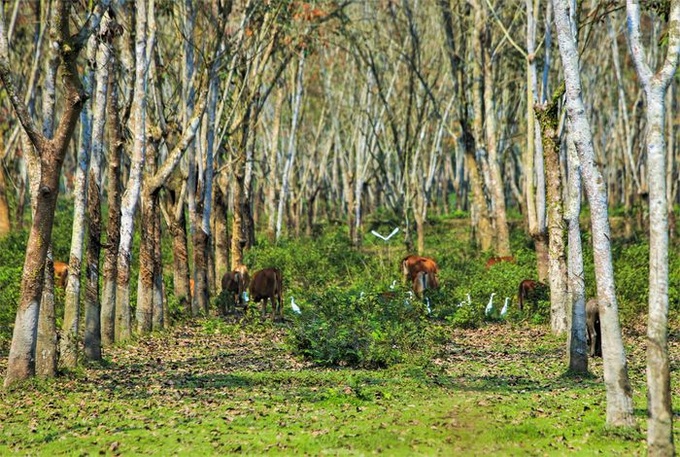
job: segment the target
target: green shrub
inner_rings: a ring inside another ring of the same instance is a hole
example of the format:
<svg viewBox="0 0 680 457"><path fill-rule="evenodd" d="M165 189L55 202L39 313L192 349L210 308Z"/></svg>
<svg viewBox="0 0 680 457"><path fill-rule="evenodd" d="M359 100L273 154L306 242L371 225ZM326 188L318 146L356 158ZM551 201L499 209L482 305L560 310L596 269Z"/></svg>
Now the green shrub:
<svg viewBox="0 0 680 457"><path fill-rule="evenodd" d="M622 246L617 246L614 251L615 261L614 267L615 279L620 316L623 321L628 321L647 311L649 283L649 275L647 267L649 263L649 244L645 242Z"/></svg>
<svg viewBox="0 0 680 457"><path fill-rule="evenodd" d="M424 304L418 300L411 299L406 291L399 289L385 293L372 291L366 292L355 290L347 291L334 287L308 298L302 312L295 320L289 331L289 343L294 353L301 355L321 365L330 366L338 365L373 368L389 366L401 362L431 345L434 334L427 331L427 313Z"/></svg>
<svg viewBox="0 0 680 457"><path fill-rule="evenodd" d="M22 267L12 267L0 266L0 352L5 353L8 349L12 336L13 326L20 297L20 287L22 272Z"/></svg>

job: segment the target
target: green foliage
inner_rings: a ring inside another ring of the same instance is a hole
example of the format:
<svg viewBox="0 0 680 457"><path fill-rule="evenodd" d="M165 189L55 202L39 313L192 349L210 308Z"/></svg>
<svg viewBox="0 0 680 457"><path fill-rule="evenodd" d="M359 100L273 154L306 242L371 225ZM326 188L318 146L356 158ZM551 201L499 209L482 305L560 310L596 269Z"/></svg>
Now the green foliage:
<svg viewBox="0 0 680 457"><path fill-rule="evenodd" d="M347 235L341 229L325 233L314 242L305 238L297 240L283 239L277 245L262 239L257 247L247 252L245 256L245 263L249 266L251 274L260 268L275 267L282 271L284 282L284 290L291 288L301 290L317 290L335 284L350 284L362 275L367 261L360 251L351 248Z"/></svg>
<svg viewBox="0 0 680 457"><path fill-rule="evenodd" d="M12 232L5 237L0 239L0 265L7 267L23 267L23 265L28 237L28 232L25 230L17 230Z"/></svg>
<svg viewBox="0 0 680 457"><path fill-rule="evenodd" d="M614 266L615 280L617 287L617 298L620 316L623 321L629 321L647 310L649 283L649 277L647 265L649 264L649 246L647 242L628 245L615 245L614 254L615 261ZM592 296L596 295L594 291Z"/></svg>
<svg viewBox="0 0 680 457"><path fill-rule="evenodd" d="M22 267L12 267L0 266L0 348L0 352L4 352L8 349L12 337L13 325L20 296L20 286L22 271Z"/></svg>
<svg viewBox="0 0 680 457"><path fill-rule="evenodd" d="M453 313L446 316L446 318L455 328L472 329L477 328L482 325L484 318L484 311L482 307L469 304L466 302L461 302L455 309Z"/></svg>
<svg viewBox="0 0 680 457"><path fill-rule="evenodd" d="M54 223L52 233L52 242L53 258L67 263L69 262L71 243L71 235L73 224L73 199L60 198L57 202L57 207L55 213Z"/></svg>
<svg viewBox="0 0 680 457"><path fill-rule="evenodd" d="M425 306L420 301L413 299L403 290L385 293L378 293L374 291L364 292L355 290L344 291L334 287L308 298L302 313L295 321L290 330L289 341L293 351L321 365L346 365L360 367L385 367L404 361L410 356L432 344L431 336L428 332Z"/></svg>

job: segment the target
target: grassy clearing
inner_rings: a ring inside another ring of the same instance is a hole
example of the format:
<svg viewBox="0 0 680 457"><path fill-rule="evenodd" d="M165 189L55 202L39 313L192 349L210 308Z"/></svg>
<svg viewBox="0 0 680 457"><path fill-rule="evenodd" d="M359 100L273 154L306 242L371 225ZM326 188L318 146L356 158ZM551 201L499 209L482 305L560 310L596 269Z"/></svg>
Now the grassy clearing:
<svg viewBox="0 0 680 457"><path fill-rule="evenodd" d="M640 430L616 436L605 428L605 402L601 361L592 362L592 377L578 378L564 375L564 345L543 326L492 324L477 330L451 330L448 342L434 357L381 370L335 369L319 368L290 356L283 327L230 324L214 319L180 326L165 334L157 335L106 351L107 364L91 366L51 381L33 381L31 385L0 394L0 455L15 453L22 455L289 455L293 454L328 455L641 455L645 453L644 350L641 337L626 338ZM678 346L672 342L673 367L678 363ZM674 384L674 397L677 404L678 387Z"/></svg>

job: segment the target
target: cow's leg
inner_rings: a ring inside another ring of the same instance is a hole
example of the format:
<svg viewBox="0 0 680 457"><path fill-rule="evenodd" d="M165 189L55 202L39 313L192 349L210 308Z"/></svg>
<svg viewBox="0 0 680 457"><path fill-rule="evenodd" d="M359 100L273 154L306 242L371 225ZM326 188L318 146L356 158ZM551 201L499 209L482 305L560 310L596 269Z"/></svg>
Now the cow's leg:
<svg viewBox="0 0 680 457"><path fill-rule="evenodd" d="M602 341L601 328L601 324L599 316L599 312L596 320L595 323L595 355L599 357L602 357Z"/></svg>
<svg viewBox="0 0 680 457"><path fill-rule="evenodd" d="M601 332L598 305L596 301L591 299L586 304L586 323L588 342L589 350L589 354L591 357L602 356L601 345Z"/></svg>
<svg viewBox="0 0 680 457"><path fill-rule="evenodd" d="M594 357L595 353L595 342L594 327L588 319L586 324L587 336L587 342L589 350L588 350L590 357Z"/></svg>
<svg viewBox="0 0 680 457"><path fill-rule="evenodd" d="M278 294L272 299L276 301L274 303L275 307L274 309L275 315L277 315L280 322L283 322L283 315L282 300L280 294Z"/></svg>

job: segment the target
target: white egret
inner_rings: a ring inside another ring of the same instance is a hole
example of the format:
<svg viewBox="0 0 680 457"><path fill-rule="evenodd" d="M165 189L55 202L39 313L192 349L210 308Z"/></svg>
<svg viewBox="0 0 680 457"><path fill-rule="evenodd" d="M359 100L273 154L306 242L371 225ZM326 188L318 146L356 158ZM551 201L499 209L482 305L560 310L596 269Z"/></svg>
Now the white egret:
<svg viewBox="0 0 680 457"><path fill-rule="evenodd" d="M490 316L493 310L493 297L495 296L495 292L492 292L488 303L486 306L485 310L485 314L486 316Z"/></svg>
<svg viewBox="0 0 680 457"><path fill-rule="evenodd" d="M500 312L500 316L503 318L505 318L507 314L509 305L510 299L511 298L507 297L505 299L504 305Z"/></svg>
<svg viewBox="0 0 680 457"><path fill-rule="evenodd" d="M301 310L294 300L294 297L291 297L291 307L294 313L295 312L297 314L301 314Z"/></svg>

